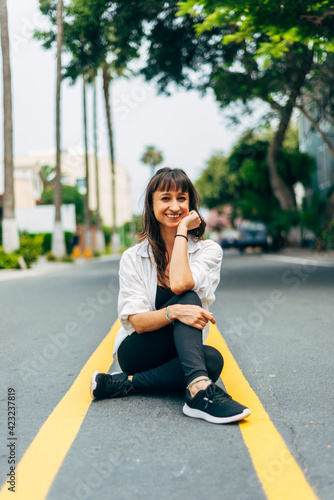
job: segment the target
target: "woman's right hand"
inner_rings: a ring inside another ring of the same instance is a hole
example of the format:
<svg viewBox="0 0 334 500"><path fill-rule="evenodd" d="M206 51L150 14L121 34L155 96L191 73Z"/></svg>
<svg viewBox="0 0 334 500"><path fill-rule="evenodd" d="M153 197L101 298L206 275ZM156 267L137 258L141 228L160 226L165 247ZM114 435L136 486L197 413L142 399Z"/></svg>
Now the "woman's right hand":
<svg viewBox="0 0 334 500"><path fill-rule="evenodd" d="M195 305L178 304L170 305L169 312L169 316L171 320L178 320L183 323L196 328L202 331L208 321L214 324L216 323L212 313L199 306Z"/></svg>

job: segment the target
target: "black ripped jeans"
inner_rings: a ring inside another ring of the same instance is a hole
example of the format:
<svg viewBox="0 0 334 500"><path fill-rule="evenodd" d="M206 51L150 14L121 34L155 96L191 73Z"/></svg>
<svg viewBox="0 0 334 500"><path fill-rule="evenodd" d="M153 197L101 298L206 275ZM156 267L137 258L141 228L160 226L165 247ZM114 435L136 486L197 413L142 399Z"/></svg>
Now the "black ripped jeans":
<svg viewBox="0 0 334 500"><path fill-rule="evenodd" d="M184 391L187 385L198 376L207 376L214 382L219 378L224 362L220 352L211 346L202 345L202 331L176 320L175 322L155 331L138 334L136 331L123 340L118 350L118 359L121 369L133 377L134 388L140 391L161 390ZM175 295L160 308L175 304L191 304L201 306L201 302L197 294L192 290L179 295Z"/></svg>

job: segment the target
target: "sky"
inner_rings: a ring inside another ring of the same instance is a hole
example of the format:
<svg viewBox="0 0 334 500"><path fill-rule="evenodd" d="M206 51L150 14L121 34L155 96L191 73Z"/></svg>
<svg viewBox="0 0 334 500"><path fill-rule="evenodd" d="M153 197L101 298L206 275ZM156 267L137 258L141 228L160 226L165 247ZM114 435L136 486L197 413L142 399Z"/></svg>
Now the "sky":
<svg viewBox="0 0 334 500"><path fill-rule="evenodd" d="M114 82L111 89L111 99L115 140L115 161L124 166L131 180L134 212L139 214L141 207L141 198L150 175L150 168L139 161L147 145L153 145L163 152L164 161L159 167L183 168L194 182L199 177L211 155L219 150L228 153L244 129L255 121L251 117L238 128L231 128L225 116L227 112L220 109L212 94L202 97L195 91L175 90L170 97L157 94L154 83L146 83L140 76L127 80L123 78ZM38 0L11 0L7 2L10 34L10 48L12 79L14 139L14 155L29 155L35 152L55 150L55 105L56 63L54 51L45 51L39 41L32 39L33 30L46 28L45 20L38 10ZM83 153L82 85L79 81L74 87L65 82L62 86L62 150ZM108 147L101 79L98 83L98 122L100 155L108 156ZM89 88L87 96L89 111L93 108L92 92ZM90 111L88 117L88 126L91 130L92 121ZM3 151L3 139L0 133L0 147ZM0 124L4 120L0 109Z"/></svg>

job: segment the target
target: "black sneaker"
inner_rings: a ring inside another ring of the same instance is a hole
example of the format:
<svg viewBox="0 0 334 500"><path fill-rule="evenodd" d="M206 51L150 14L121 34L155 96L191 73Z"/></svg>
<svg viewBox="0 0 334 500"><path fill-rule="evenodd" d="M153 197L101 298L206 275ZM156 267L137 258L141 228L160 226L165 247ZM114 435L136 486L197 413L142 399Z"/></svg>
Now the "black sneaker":
<svg viewBox="0 0 334 500"><path fill-rule="evenodd" d="M98 371L95 371L92 377L90 387L90 391L92 398L98 399L111 398L126 396L133 388L132 382L128 380L128 376L126 373L122 373L104 374Z"/></svg>
<svg viewBox="0 0 334 500"><path fill-rule="evenodd" d="M250 415L250 410L232 399L223 389L214 384L210 384L205 390L201 390L192 398L188 389L186 392L186 401L183 407L183 413L188 416L196 418L200 418L212 423L223 424L238 421Z"/></svg>

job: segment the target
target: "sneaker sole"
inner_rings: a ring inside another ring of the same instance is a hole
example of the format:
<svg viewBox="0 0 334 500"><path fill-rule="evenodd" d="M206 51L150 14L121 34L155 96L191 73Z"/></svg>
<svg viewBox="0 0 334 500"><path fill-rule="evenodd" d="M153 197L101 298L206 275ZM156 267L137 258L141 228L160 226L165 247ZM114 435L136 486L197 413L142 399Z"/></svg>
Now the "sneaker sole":
<svg viewBox="0 0 334 500"><path fill-rule="evenodd" d="M97 375L101 373L100 371L95 371L92 376L90 386L90 394L93 399L95 399L93 392L96 388L97 386L96 379ZM122 372L114 372L110 375L113 375L121 373Z"/></svg>
<svg viewBox="0 0 334 500"><path fill-rule="evenodd" d="M241 420L247 417L252 413L250 411L247 407L242 413L228 417L216 417L209 414L200 410L191 408L185 403L183 407L183 413L187 416L202 419L207 421L211 423L220 424L230 423Z"/></svg>
<svg viewBox="0 0 334 500"><path fill-rule="evenodd" d="M93 399L95 399L95 397L93 393L97 386L96 380L96 376L100 373L102 372L98 371L95 371L92 376L90 386L90 394Z"/></svg>

